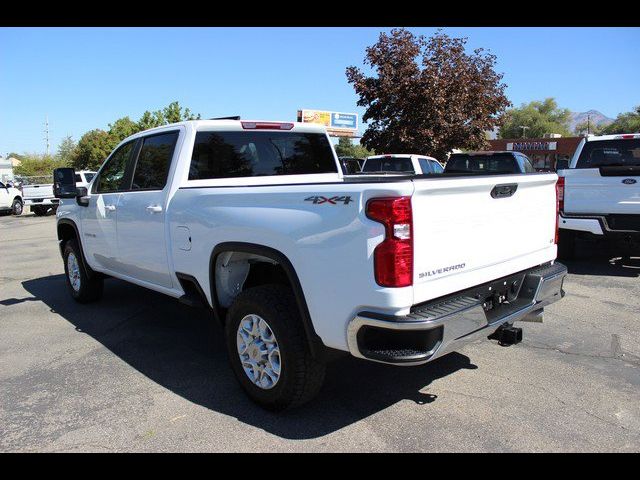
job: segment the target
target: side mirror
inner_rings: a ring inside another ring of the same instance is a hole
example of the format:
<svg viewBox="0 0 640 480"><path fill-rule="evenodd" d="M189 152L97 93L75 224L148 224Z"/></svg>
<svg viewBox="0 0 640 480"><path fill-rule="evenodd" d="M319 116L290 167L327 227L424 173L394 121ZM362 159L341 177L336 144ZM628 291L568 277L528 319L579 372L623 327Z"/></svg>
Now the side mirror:
<svg viewBox="0 0 640 480"><path fill-rule="evenodd" d="M556 172L557 170L568 169L569 167L569 161L566 159L558 159L556 163Z"/></svg>
<svg viewBox="0 0 640 480"><path fill-rule="evenodd" d="M77 195L77 191L75 181L75 170L72 168L58 168L53 171L54 182L53 187L54 196L57 198L75 198Z"/></svg>
<svg viewBox="0 0 640 480"><path fill-rule="evenodd" d="M77 187L76 201L79 206L83 206L85 207L89 206L88 189L85 187Z"/></svg>

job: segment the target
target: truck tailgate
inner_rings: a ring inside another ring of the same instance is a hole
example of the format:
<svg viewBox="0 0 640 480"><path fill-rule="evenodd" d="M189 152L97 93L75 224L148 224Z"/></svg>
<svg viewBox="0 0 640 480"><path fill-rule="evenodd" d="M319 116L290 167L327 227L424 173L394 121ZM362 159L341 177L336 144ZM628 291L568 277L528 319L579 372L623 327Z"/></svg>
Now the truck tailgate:
<svg viewBox="0 0 640 480"><path fill-rule="evenodd" d="M556 255L555 235L556 217L556 174L529 174L431 179L417 179L412 200L414 251L414 304L422 302L483 283L555 259Z"/></svg>
<svg viewBox="0 0 640 480"><path fill-rule="evenodd" d="M609 175L603 175L598 168L583 169L570 169L564 171L565 183L564 211L568 213L581 214L640 214L640 179L629 174Z"/></svg>
<svg viewBox="0 0 640 480"><path fill-rule="evenodd" d="M54 198L53 189L53 184L44 184L42 185L25 185L22 187L23 195L23 199L28 200L35 199Z"/></svg>

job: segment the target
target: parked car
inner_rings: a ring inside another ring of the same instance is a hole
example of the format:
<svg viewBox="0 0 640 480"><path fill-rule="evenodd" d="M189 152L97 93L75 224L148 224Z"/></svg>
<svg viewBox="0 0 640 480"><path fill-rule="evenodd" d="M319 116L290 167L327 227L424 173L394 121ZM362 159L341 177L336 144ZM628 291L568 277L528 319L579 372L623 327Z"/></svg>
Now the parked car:
<svg viewBox="0 0 640 480"><path fill-rule="evenodd" d="M640 242L640 133L598 136L590 136L583 139L578 146L570 162L558 161L558 168L560 195L559 238L559 255L565 258L571 258L574 254L576 238L580 236L594 236L607 239L624 238Z"/></svg>
<svg viewBox="0 0 640 480"><path fill-rule="evenodd" d="M489 175L496 174L514 174L535 173L535 170L529 158L525 155L519 152L509 151L479 151L473 152L454 153L450 155L445 167L445 173Z"/></svg>
<svg viewBox="0 0 640 480"><path fill-rule="evenodd" d="M387 154L383 155L378 155L367 157L362 168L362 173L399 173L420 175L425 174L436 174L443 173L444 168L436 159L428 156L409 154Z"/></svg>
<svg viewBox="0 0 640 480"><path fill-rule="evenodd" d="M189 305L204 305L223 326L232 369L245 392L260 405L278 411L310 400L322 386L327 359L338 350L359 358L396 365L415 365L427 363L477 337L491 335L506 344L521 340L521 332L512 322L541 314L543 307L561 298L566 268L556 260L556 174L505 177L379 176L344 177L325 127L311 124L230 120L194 120L151 129L126 138L110 155L88 188L75 186L73 169L56 169L56 196L62 199L57 212L57 232L70 296L82 304L101 298L104 278L106 274L171 296ZM518 195L505 202L505 185L518 185ZM493 196L498 187L503 195Z"/></svg>
<svg viewBox="0 0 640 480"><path fill-rule="evenodd" d="M365 160L360 158L341 156L343 157L338 157L343 174L348 175L353 174L357 174L361 172L362 166Z"/></svg>
<svg viewBox="0 0 640 480"><path fill-rule="evenodd" d="M58 207L59 199L55 198L53 190L53 183L45 183L41 184L24 184L22 188L25 205L29 206L31 211L37 216L42 216L54 213ZM87 186L90 182L96 172L92 171L79 171L75 173L75 178L77 186Z"/></svg>
<svg viewBox="0 0 640 480"><path fill-rule="evenodd" d="M20 215L22 212L24 203L21 191L11 185L0 182L0 211L5 212L9 212L15 215Z"/></svg>

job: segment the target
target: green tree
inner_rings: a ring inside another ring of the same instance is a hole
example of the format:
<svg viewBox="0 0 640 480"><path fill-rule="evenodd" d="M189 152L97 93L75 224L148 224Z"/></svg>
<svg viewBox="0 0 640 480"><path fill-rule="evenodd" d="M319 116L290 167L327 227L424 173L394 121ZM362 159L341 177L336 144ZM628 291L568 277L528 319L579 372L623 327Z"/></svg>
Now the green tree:
<svg viewBox="0 0 640 480"><path fill-rule="evenodd" d="M195 115L187 108L182 108L178 102L173 102L166 107L153 112L145 111L137 122L133 121L128 116L120 118L108 125L108 132L97 128L84 134L79 141L72 157L72 164L77 169L98 169L106 158L119 143L129 136L146 129L187 120L200 119L200 114Z"/></svg>
<svg viewBox="0 0 640 480"><path fill-rule="evenodd" d="M510 104L504 92L506 85L501 82L502 75L495 72L496 57L479 48L468 54L465 48L467 38L452 38L440 32L429 38L414 35L405 29L393 29L390 35L381 32L378 42L367 49L364 63L372 68L375 76L368 76L354 65L347 68L346 75L359 97L358 106L367 107L362 120L370 122L360 142L367 148L387 152L418 152L442 159L454 148L480 148L486 144L485 131L493 129L498 123L501 115Z"/></svg>
<svg viewBox="0 0 640 480"><path fill-rule="evenodd" d="M177 101L174 101L162 110L162 112L165 123L169 124L187 120L193 120L200 119L200 114L194 115L188 108L182 109Z"/></svg>
<svg viewBox="0 0 640 480"><path fill-rule="evenodd" d="M346 156L346 157L365 158L376 153L359 144L354 144L349 137L340 137L335 147L336 152L339 157Z"/></svg>
<svg viewBox="0 0 640 480"><path fill-rule="evenodd" d="M162 111L159 110L154 112L146 111L143 114L138 123L140 130L144 130L160 126L165 124L165 119Z"/></svg>
<svg viewBox="0 0 640 480"><path fill-rule="evenodd" d="M640 132L640 106L637 106L633 111L619 114L614 121L614 122L600 129L599 134L611 134L634 133Z"/></svg>
<svg viewBox="0 0 640 480"><path fill-rule="evenodd" d="M138 123L133 121L127 116L116 120L113 124L109 124L108 134L112 137L112 141L116 144L120 142L129 136L135 134L141 130Z"/></svg>
<svg viewBox="0 0 640 480"><path fill-rule="evenodd" d="M68 166L72 165L76 150L77 146L73 140L71 136L66 136L61 142L58 147L56 155L57 160L64 166Z"/></svg>
<svg viewBox="0 0 640 480"><path fill-rule="evenodd" d="M18 176L50 176L55 168L66 166L66 165L55 157L34 153L27 153L21 156L21 165L14 167L14 174Z"/></svg>
<svg viewBox="0 0 640 480"><path fill-rule="evenodd" d="M510 109L505 112L500 133L500 138L519 138L523 137L523 126L527 127L525 130L525 137L530 138L541 137L546 133L557 133L566 136L571 136L571 131L569 126L571 115L569 110L559 108L554 98L547 98L543 101L533 101L527 104L523 104L519 107Z"/></svg>
<svg viewBox="0 0 640 480"><path fill-rule="evenodd" d="M82 169L97 170L115 146L113 138L108 132L100 129L94 129L84 134L80 139L77 146L76 153L73 159L73 166L78 170Z"/></svg>

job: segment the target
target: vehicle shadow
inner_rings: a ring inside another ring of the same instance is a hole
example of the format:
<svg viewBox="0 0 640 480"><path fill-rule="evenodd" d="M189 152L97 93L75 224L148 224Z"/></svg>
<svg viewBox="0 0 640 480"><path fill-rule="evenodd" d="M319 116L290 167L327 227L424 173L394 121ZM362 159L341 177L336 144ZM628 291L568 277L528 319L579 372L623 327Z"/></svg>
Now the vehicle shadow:
<svg viewBox="0 0 640 480"><path fill-rule="evenodd" d="M568 267L569 273L581 275L633 277L640 277L640 245L622 241L614 242L597 239L577 239L576 243L575 258L568 260L559 260Z"/></svg>
<svg viewBox="0 0 640 480"><path fill-rule="evenodd" d="M24 288L73 325L79 334L88 334L142 374L185 399L287 439L304 439L315 438L331 433L380 411L402 400L413 401L418 409L436 400L437 396L421 391L433 381L462 369L476 369L468 357L458 353L452 353L424 366L405 368L373 363L346 356L329 363L324 388L315 400L293 411L277 414L268 412L253 404L243 393L228 364L222 329L207 310L188 307L169 297L116 279L106 280L103 301L83 306L74 302L67 291L63 274L23 281Z"/></svg>

